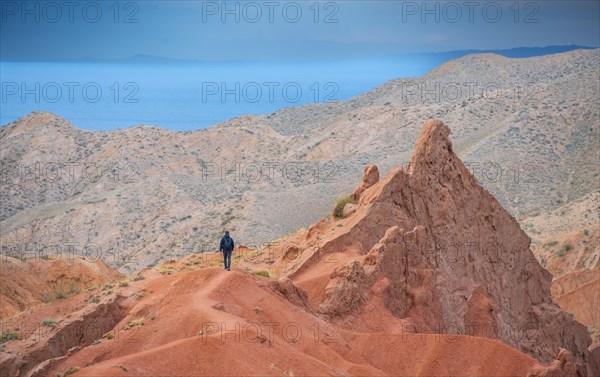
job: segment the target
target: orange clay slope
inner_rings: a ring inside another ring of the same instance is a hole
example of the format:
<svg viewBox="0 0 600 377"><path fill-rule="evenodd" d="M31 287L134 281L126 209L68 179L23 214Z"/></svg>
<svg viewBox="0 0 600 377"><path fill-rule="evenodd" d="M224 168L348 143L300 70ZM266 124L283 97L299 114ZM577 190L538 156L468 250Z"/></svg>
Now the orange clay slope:
<svg viewBox="0 0 600 377"><path fill-rule="evenodd" d="M563 310L574 313L577 320L586 325L593 325L600 322L600 266L590 270L578 270L564 275L558 278L553 282L552 291L554 297Z"/></svg>
<svg viewBox="0 0 600 377"><path fill-rule="evenodd" d="M89 288L101 286L108 282L122 276L102 260L95 258L70 255L51 255L44 258L35 257L23 260L2 254L0 258L0 319L5 319L27 308L84 290Z"/></svg>
<svg viewBox="0 0 600 377"><path fill-rule="evenodd" d="M418 139L408 172L397 168L380 181L375 166L368 167L361 187L352 194L356 202L345 205L346 218L323 220L307 230L300 231L261 250L245 250L248 256L228 272L219 267L218 253L198 262L193 255L141 273L144 278L90 293L95 299L65 317L60 312L71 298L34 309L19 319L40 318L39 311L53 312L59 325L42 337L5 342L6 353L0 353L0 369L12 375L37 377L73 372L73 376L267 376L592 376L587 347L591 341L586 329L552 302L550 295L550 276L534 259L529 248L529 240L512 217L476 181L452 151L448 127L438 121L428 121ZM273 278L257 276L248 271L268 268ZM99 331L91 332L76 326L82 322Z"/></svg>
<svg viewBox="0 0 600 377"><path fill-rule="evenodd" d="M104 338L100 343L77 351L47 371L47 375L63 372L72 367L81 368L74 376L219 376L364 376L368 375L409 376L487 376L498 375L525 376L533 369L545 369L538 361L497 340L459 335L446 335L348 331L330 323L301 306L293 305L285 295L293 294L282 285L267 278L255 276L235 268L229 273L218 268L208 268L145 280L136 288L151 292L132 306L127 316L112 330L113 339ZM139 323L126 330L133 323Z"/></svg>

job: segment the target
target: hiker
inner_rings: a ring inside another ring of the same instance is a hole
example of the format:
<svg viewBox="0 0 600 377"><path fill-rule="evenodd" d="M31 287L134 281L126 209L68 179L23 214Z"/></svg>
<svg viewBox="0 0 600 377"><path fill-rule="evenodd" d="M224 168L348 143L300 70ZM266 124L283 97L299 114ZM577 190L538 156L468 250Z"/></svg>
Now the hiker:
<svg viewBox="0 0 600 377"><path fill-rule="evenodd" d="M230 271L232 253L235 247L233 239L229 236L229 231L225 231L225 234L222 238L220 242L220 251L223 252L224 260L224 268L229 271Z"/></svg>

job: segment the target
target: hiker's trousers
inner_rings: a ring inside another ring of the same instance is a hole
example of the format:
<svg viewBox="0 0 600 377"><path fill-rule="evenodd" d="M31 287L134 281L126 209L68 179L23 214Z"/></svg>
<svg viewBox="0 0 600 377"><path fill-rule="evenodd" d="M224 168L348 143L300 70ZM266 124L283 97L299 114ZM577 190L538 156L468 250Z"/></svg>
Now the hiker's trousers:
<svg viewBox="0 0 600 377"><path fill-rule="evenodd" d="M225 269L230 269L231 263L232 251L223 251L224 261L224 265Z"/></svg>

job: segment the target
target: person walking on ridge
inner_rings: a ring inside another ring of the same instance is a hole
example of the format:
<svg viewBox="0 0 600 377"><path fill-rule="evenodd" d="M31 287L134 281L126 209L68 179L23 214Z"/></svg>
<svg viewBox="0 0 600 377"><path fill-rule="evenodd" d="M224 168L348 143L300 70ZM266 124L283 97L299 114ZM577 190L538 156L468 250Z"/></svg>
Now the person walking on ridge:
<svg viewBox="0 0 600 377"><path fill-rule="evenodd" d="M229 271L231 266L231 259L232 253L235 247L233 239L229 236L229 231L225 231L225 234L222 238L220 242L220 246L219 250L223 253L224 259L224 268Z"/></svg>

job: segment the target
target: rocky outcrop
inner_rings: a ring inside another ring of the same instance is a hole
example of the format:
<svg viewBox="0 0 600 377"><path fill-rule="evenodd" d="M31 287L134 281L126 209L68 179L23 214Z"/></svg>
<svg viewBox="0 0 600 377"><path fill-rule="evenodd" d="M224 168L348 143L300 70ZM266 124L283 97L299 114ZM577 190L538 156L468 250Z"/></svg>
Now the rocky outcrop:
<svg viewBox="0 0 600 377"><path fill-rule="evenodd" d="M364 191L375 184L379 181L379 173L377 165L368 165L364 168L364 172L362 181L362 185L356 188L351 195L351 197L354 202L358 202L360 199L360 197Z"/></svg>
<svg viewBox="0 0 600 377"><path fill-rule="evenodd" d="M356 211L357 207L356 205L352 203L349 203L345 205L342 213L342 217L344 218L348 217L354 213Z"/></svg>
<svg viewBox="0 0 600 377"><path fill-rule="evenodd" d="M0 359L0 376L26 376L30 370L32 376L46 375L45 371L65 356L69 355L77 347L85 347L99 339L110 330L125 316L126 312L121 306L124 297L114 293L97 305L86 306L82 311L76 312L58 327L47 334L35 333L28 337L20 346L28 351L21 353L11 353L8 357ZM7 329L12 323L8 322L3 324ZM24 323L19 323L20 326L29 327Z"/></svg>
<svg viewBox="0 0 600 377"><path fill-rule="evenodd" d="M379 171L377 166L375 165L369 165L365 167L364 172L362 186L366 189L374 185L375 184L379 181Z"/></svg>
<svg viewBox="0 0 600 377"><path fill-rule="evenodd" d="M287 300L296 305L305 308L309 308L307 295L306 291L301 288L297 287L290 279L286 278L282 278L272 284L273 290L279 293L284 296Z"/></svg>
<svg viewBox="0 0 600 377"><path fill-rule="evenodd" d="M561 347L558 352L557 357L549 366L544 367L536 366L526 377L583 377L585 374L580 365L574 362L569 351Z"/></svg>
<svg viewBox="0 0 600 377"><path fill-rule="evenodd" d="M386 280L384 299L386 309L396 317L417 323L420 331L473 335L496 338L546 363L552 362L559 348L564 348L583 371L587 367L590 339L587 329L553 303L550 293L551 276L535 259L530 249L530 240L514 218L482 187L454 153L449 138L450 129L440 121L427 121L416 143L409 165L409 173L397 167L379 182L376 168L366 167L363 183L352 195L358 199L356 212L341 224L324 233L318 246L308 248L296 259L294 268L285 271L285 276L301 281L310 269L321 270L328 267L320 263L325 255L335 253L353 256L341 266L334 266L322 294L317 285L311 283L315 290L307 293L322 298L314 309L330 319L341 321L350 314L359 315L369 297L371 288L376 282Z"/></svg>

